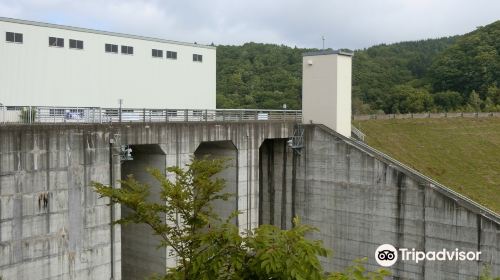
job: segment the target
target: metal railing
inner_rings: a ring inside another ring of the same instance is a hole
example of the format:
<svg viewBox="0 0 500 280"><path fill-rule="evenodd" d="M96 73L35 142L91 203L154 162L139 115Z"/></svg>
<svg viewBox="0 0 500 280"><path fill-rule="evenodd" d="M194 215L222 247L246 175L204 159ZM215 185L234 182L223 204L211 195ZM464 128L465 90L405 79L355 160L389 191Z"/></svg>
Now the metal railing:
<svg viewBox="0 0 500 280"><path fill-rule="evenodd" d="M421 119L428 118L432 119L451 118L479 118L496 117L500 117L500 112L444 112L442 113L419 113L397 114L382 114L360 115L353 115L351 119L360 121L367 120L371 120L402 119Z"/></svg>
<svg viewBox="0 0 500 280"><path fill-rule="evenodd" d="M353 136L359 140L364 142L365 140L366 135L354 126L351 126L351 130L352 136Z"/></svg>
<svg viewBox="0 0 500 280"><path fill-rule="evenodd" d="M271 110L249 109L159 109L137 108L116 108L82 107L26 106L0 106L0 124L11 123L25 124L42 123L121 123L150 122L227 122L250 121L289 121L302 122L302 110Z"/></svg>

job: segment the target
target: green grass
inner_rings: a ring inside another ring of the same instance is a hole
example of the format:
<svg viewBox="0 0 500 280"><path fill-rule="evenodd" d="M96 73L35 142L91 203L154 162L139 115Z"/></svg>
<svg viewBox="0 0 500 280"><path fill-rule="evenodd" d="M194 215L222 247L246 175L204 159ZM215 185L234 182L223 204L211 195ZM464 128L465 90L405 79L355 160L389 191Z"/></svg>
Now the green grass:
<svg viewBox="0 0 500 280"><path fill-rule="evenodd" d="M354 121L354 125L367 135L366 142L373 147L406 164L452 189L499 213L500 213L500 118L454 118L452 119L430 119L382 120Z"/></svg>

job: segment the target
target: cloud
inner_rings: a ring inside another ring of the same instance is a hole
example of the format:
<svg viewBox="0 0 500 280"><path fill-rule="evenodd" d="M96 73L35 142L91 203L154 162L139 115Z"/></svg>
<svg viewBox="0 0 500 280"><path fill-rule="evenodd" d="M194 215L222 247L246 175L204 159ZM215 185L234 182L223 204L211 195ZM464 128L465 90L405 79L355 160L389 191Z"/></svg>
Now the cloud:
<svg viewBox="0 0 500 280"><path fill-rule="evenodd" d="M0 15L5 14L3 15L7 15L11 17L18 17L22 16L21 9L21 8L16 5L14 5L11 3L4 3L0 1Z"/></svg>
<svg viewBox="0 0 500 280"><path fill-rule="evenodd" d="M499 19L500 1L494 0L353 0L349 1L331 0L273 0L234 1L228 0L196 1L192 0L177 1L147 0L88 0L84 1L58 0L0 0L0 15L4 16L120 32L191 42L225 44L239 44L250 41L272 43L303 47L321 47L321 36L326 36L326 46L336 48L361 48L376 44L439 37L465 33L473 30L478 26L487 24Z"/></svg>

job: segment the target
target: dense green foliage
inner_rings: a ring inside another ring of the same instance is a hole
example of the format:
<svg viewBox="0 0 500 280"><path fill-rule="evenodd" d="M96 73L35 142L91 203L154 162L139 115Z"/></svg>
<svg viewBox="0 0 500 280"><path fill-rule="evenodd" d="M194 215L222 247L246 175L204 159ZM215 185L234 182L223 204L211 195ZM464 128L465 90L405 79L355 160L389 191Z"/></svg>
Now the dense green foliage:
<svg viewBox="0 0 500 280"><path fill-rule="evenodd" d="M500 111L500 20L465 35L450 37L392 44L388 45L383 44L356 51L353 60L353 112L357 114L378 112L393 113L401 113L431 111ZM222 108L265 108L280 109L285 102L289 108L300 108L302 53L310 50L277 45L249 43L240 46L217 46L217 107Z"/></svg>
<svg viewBox="0 0 500 280"><path fill-rule="evenodd" d="M419 105L409 109L406 105L411 105L412 101L420 102L418 97L425 99L429 99L429 94L425 86L428 73L428 69L431 65L434 58L455 41L455 36L450 38L432 39L413 42L405 42L388 45L380 45L355 52L353 59L353 99L358 99L364 103L368 104L369 108L354 107L356 113L366 113L370 108L374 110L381 110L388 112L422 111L430 108L423 108ZM415 98L414 92L421 93ZM397 99L395 104L393 98Z"/></svg>
<svg viewBox="0 0 500 280"><path fill-rule="evenodd" d="M20 117L22 122L25 123L32 123L35 121L36 117L37 110L35 109L29 109L23 108L20 113Z"/></svg>
<svg viewBox="0 0 500 280"><path fill-rule="evenodd" d="M294 218L294 227L289 230L282 230L272 225L264 225L251 232L241 235L237 227L230 222L236 213L224 220L216 215L211 207L213 200L230 198L231 194L223 193L224 181L214 176L224 168L224 160L195 160L184 168L171 167L166 170L174 176L166 177L158 170L150 170L150 174L158 181L161 189L160 195L161 203L149 202L150 186L141 183L131 177L121 182L122 188L116 189L97 183L93 183L94 190L102 196L110 198L112 202L118 203L132 210L132 214L117 221L119 224L138 223L148 225L161 240L160 247L171 247L178 258L178 266L168 270L166 275L156 279L173 279L177 280L198 279L202 280L223 279L274 279L278 280L323 279L367 279L380 280L389 275L388 271L383 269L373 272L366 272L362 263L357 263L345 271L329 275L324 272L318 257L327 257L329 251L324 248L321 241L305 239L305 235L317 229L300 223L298 218Z"/></svg>
<svg viewBox="0 0 500 280"><path fill-rule="evenodd" d="M217 108L256 108L281 109L283 104L287 104L288 108L295 109L300 108L302 53L306 50L297 48L266 44L247 43L242 46L217 46Z"/></svg>
<svg viewBox="0 0 500 280"><path fill-rule="evenodd" d="M459 92L466 97L473 91L477 91L483 100L487 96L488 88L498 83L500 76L500 20L487 26L478 28L477 30L457 39L457 42L450 47L444 50L437 58L430 69L430 76L434 90L438 91L451 90Z"/></svg>
<svg viewBox="0 0 500 280"><path fill-rule="evenodd" d="M493 277L491 274L491 267L489 266L484 266L482 270L480 275L479 280L500 280L500 277Z"/></svg>

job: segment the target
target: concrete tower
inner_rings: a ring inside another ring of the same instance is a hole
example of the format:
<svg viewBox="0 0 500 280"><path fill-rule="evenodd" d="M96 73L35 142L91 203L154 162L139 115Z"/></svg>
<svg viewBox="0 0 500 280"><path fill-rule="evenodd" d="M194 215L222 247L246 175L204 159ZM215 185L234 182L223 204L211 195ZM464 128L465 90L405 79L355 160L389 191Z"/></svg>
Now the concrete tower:
<svg viewBox="0 0 500 280"><path fill-rule="evenodd" d="M324 51L305 53L303 57L302 107L304 123L314 123L323 124L343 135L347 137L351 137L351 98L352 64L352 53L328 50Z"/></svg>

